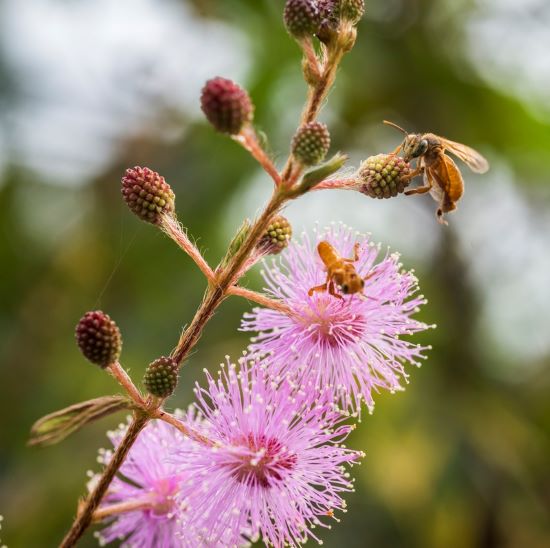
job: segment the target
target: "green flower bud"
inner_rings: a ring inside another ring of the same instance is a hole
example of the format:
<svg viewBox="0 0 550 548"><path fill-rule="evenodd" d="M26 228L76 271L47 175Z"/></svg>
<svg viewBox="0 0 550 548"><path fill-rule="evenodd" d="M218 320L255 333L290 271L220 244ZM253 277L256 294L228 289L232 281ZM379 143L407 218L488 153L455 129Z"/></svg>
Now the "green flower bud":
<svg viewBox="0 0 550 548"><path fill-rule="evenodd" d="M402 158L394 154L380 154L375 156L371 156L362 163L357 174L357 180L359 187L359 191L373 198L387 198L394 197L403 192L410 182L408 176L411 170L409 164Z"/></svg>
<svg viewBox="0 0 550 548"><path fill-rule="evenodd" d="M283 216L280 215L273 218L268 227L264 235L260 240L257 247L264 253L274 255L279 253L288 246L289 243L292 236L292 228L288 220Z"/></svg>
<svg viewBox="0 0 550 548"><path fill-rule="evenodd" d="M330 147L330 135L326 125L319 122L311 122L298 129L292 140L292 152L298 161L307 166L311 166L319 163L324 159Z"/></svg>
<svg viewBox="0 0 550 548"><path fill-rule="evenodd" d="M168 357L161 357L150 364L147 368L143 379L143 383L148 392L152 395L161 398L165 398L174 393L178 380L178 368L175 361Z"/></svg>

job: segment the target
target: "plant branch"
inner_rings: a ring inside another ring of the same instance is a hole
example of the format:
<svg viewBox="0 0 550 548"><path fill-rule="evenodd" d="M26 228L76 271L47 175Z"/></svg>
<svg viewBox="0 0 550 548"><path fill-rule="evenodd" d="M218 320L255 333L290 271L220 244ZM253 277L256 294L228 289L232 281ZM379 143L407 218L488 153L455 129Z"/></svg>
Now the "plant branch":
<svg viewBox="0 0 550 548"><path fill-rule="evenodd" d="M286 315L292 315L291 309L286 305L278 300L272 299L258 292L238 286L233 286L228 289L228 294L239 296L256 303L271 309L276 310Z"/></svg>
<svg viewBox="0 0 550 548"><path fill-rule="evenodd" d="M258 162L264 170L273 180L276 186L281 185L281 178L275 166L270 158L261 146L258 141L257 135L251 126L245 126L241 133L232 138L242 145Z"/></svg>
<svg viewBox="0 0 550 548"><path fill-rule="evenodd" d="M181 249L189 255L211 284L215 281L215 276L211 268L196 247L190 240L177 219L168 215L162 216L161 229L172 239L176 242Z"/></svg>
<svg viewBox="0 0 550 548"><path fill-rule="evenodd" d="M102 473L98 482L88 497L80 513L75 520L71 528L61 543L59 548L69 548L75 546L77 542L92 521L94 513L98 507L115 475L122 464L127 454L149 419L147 415L140 413L134 415L133 419L128 428L124 437L118 446L109 462Z"/></svg>
<svg viewBox="0 0 550 548"><path fill-rule="evenodd" d="M138 500L140 499L131 501L108 505L98 509L93 513L92 522L95 523L109 517L132 511L145 509L153 507L150 500Z"/></svg>
<svg viewBox="0 0 550 548"><path fill-rule="evenodd" d="M328 179L321 182L312 187L311 190L357 190L358 184L356 179L352 178L345 178L343 179Z"/></svg>
<svg viewBox="0 0 550 548"><path fill-rule="evenodd" d="M213 315L216 309L226 297L229 287L234 284L244 264L267 228L271 219L281 208L286 199L282 193L275 191L260 217L255 221L242 245L236 253L228 262L227 266L218 273L215 285L207 289L204 298L191 323L183 332L175 349L172 353L172 358L181 366L182 362L199 339L205 325Z"/></svg>
<svg viewBox="0 0 550 548"><path fill-rule="evenodd" d="M118 361L111 364L107 368L109 372L125 390L134 402L140 407L144 408L146 407L146 403L141 394L129 376Z"/></svg>
<svg viewBox="0 0 550 548"><path fill-rule="evenodd" d="M203 445L211 447L216 444L207 437L190 427L173 415L157 408L152 414L152 417L159 419L173 426L187 437Z"/></svg>

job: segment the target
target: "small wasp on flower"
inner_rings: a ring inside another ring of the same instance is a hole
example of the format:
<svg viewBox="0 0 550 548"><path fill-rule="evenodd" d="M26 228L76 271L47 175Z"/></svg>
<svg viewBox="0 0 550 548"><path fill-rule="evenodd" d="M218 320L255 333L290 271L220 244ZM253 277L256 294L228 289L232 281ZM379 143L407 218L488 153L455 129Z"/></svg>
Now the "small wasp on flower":
<svg viewBox="0 0 550 548"><path fill-rule="evenodd" d="M344 294L349 294L362 293L365 283L375 272L370 273L367 277L363 278L358 274L353 263L359 261L359 242L354 245L354 258L345 258L341 257L332 245L326 241L321 241L317 247L319 255L326 268L327 273L326 282L318 286L313 287L307 292L310 297L316 292L321 292L328 291L329 294L340 299L344 298L335 291L336 287Z"/></svg>
<svg viewBox="0 0 550 548"><path fill-rule="evenodd" d="M440 223L447 224L444 218L444 214L456 209L456 204L463 194L464 190L464 182L461 174L456 164L445 152L450 152L461 160L476 173L486 173L489 168L489 163L481 154L466 145L449 140L432 133L420 134L409 134L402 128L392 122L384 121L385 124L397 129L406 135L405 139L393 153L397 154L402 150L405 162L418 158L418 164L415 171L410 174L411 178L422 173L425 185L405 191L406 195L430 193L439 204L437 211L437 218Z"/></svg>

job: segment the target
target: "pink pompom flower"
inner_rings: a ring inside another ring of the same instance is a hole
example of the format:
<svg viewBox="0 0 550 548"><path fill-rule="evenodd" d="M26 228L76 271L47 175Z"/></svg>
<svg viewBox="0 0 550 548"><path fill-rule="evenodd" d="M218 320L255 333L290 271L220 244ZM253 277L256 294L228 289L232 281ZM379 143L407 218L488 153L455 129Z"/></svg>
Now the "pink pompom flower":
<svg viewBox="0 0 550 548"><path fill-rule="evenodd" d="M140 434L120 469L120 474L115 477L104 500L98 510L108 524L102 531L95 533L101 545L116 541L123 540L122 546L137 548L168 548L197 546L197 539L192 537L191 531L183 538L177 538L176 533L186 511L185 506L177 498L180 487L187 475L186 471L173 461L174 454L190 443L176 428L160 421L151 421ZM117 430L109 432L108 436L114 447L118 446L124 435L128 425L122 423ZM200 418L191 410L187 413L177 415L195 428L199 428ZM112 456L112 450L100 450L99 462L107 464ZM89 483L89 490L93 488L98 476L94 474Z"/></svg>
<svg viewBox="0 0 550 548"><path fill-rule="evenodd" d="M207 372L207 388L195 388L199 411L204 415L203 431L214 442L211 447L195 444L181 448L176 459L188 475L180 494L187 511L182 526L182 535L191 533L201 539L200 546L238 546L261 537L265 543L273 546L298 545L310 538L318 540L314 527L329 527L322 518L333 517L333 512L346 509L341 493L353 490L353 486L344 467L358 461L363 454L346 448L341 444L353 427L341 424L344 418L325 398L316 397L316 392L299 390L287 380L277 381L268 374L267 369L242 358L238 367L228 361L215 379Z"/></svg>
<svg viewBox="0 0 550 548"><path fill-rule="evenodd" d="M380 247L344 225L336 223L324 231L318 232L313 240L304 234L301 241L294 240L278 260L266 265L262 273L270 296L286 304L294 314L288 315L272 309L258 308L245 315L242 324L242 330L259 332L250 345L251 354L268 356L272 375L292 376L298 384L327 388L344 409L359 413L363 399L371 412L374 406L373 393L385 388L392 392L402 389L400 379L409 379L403 364L410 363L418 365L426 348L413 343L405 337L427 329L427 325L412 318L426 300L418 294L417 278L410 272L403 271L397 254L387 252L377 263ZM341 257L353 258L355 244L359 243L359 259L354 265L358 274L366 279L362 294L342 295L341 299L324 292L307 293L310 289L325 282L326 270L316 248L319 241L328 241Z"/></svg>

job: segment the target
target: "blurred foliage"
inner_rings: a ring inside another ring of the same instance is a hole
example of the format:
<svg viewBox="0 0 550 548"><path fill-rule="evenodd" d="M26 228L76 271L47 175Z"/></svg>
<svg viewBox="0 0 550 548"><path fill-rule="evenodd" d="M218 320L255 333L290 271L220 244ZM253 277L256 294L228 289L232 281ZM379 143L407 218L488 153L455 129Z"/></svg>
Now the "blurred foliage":
<svg viewBox="0 0 550 548"><path fill-rule="evenodd" d="M103 432L114 425L112 416L52 448L26 448L30 425L39 417L73 403L118 391L109 377L81 359L71 333L84 310L102 307L117 321L124 335L123 362L138 379L149 361L169 351L200 300L205 283L196 268L167 238L135 219L120 201L118 181L126 165L147 165L163 173L176 192L178 214L211 263L218 261L231 237L220 224L221 213L258 170L251 158L231 141L211 131L203 121L192 122L172 112L172 122L187 126L180 139L168 141L152 137L146 130L120 144L117 160L94 180L72 186L51 184L20 163L8 161L0 185L0 262L2 269L0 324L1 372L0 427L0 512L5 518L1 539L11 547L55 546L72 519L78 497L84 493L85 470L98 468L96 450L107 443ZM413 265L405 256L405 266L416 268L429 303L422 318L439 326L419 339L434 347L424 368L411 372L411 387L397 396L379 395L375 415L364 417L349 445L366 450L364 465L355 469L357 490L348 500L349 510L340 524L321 534L327 546L486 547L541 547L550 545L550 356L539 358L542 363L523 364L525 373L508 380L483 364L495 349L484 347L476 333L481 289L471 280L470 269L477 257L460 253L453 223L427 264ZM464 17L474 8L474 1L396 0L388 3L370 0L355 49L344 61L329 112L334 150L365 149L365 128L387 118L445 135L483 149L497 151L522 182L545 185L549 180L550 125L512 94L484 83L467 62L462 45ZM270 135L272 149L283 157L291 137L281 107L302 92L299 49L286 35L281 22L282 0L192 0L197 16L216 20L242 32L250 47L250 68L246 84L256 104L256 124ZM226 301L207 328L187 366L171 405L186 406L203 367L215 368L225 354L238 355L248 339L237 331L240 316L250 305L235 298ZM17 101L17 84L0 50L0 106ZM548 203L535 199L531 207L548 210ZM200 59L181 59L181 70ZM250 276L250 286L261 286L256 273ZM89 533L81 546L96 545ZM293 115L299 113L300 103L289 104ZM424 234L418 233L417 245L422 247ZM368 230L368 220L356 229Z"/></svg>

